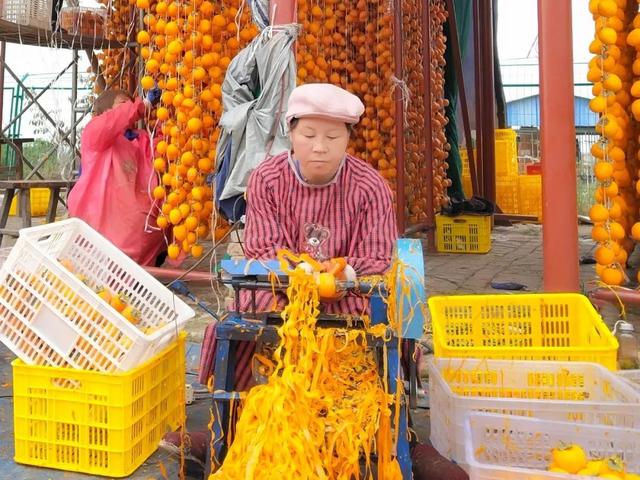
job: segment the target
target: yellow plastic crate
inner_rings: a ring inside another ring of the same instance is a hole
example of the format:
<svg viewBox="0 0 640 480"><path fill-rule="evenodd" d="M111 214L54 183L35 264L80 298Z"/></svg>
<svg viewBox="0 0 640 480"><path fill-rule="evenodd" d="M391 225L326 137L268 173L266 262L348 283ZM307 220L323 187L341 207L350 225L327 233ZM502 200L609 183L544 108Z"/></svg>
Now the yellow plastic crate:
<svg viewBox="0 0 640 480"><path fill-rule="evenodd" d="M517 177L513 178L506 179L498 178L496 180L496 203L504 213L509 213L518 214L518 190Z"/></svg>
<svg viewBox="0 0 640 480"><path fill-rule="evenodd" d="M470 175L468 173L464 172L463 171L462 178L462 182L463 192L466 198L471 198L473 195L473 189Z"/></svg>
<svg viewBox="0 0 640 480"><path fill-rule="evenodd" d="M453 217L441 215L436 215L436 247L439 252L446 253L487 253L491 248L491 239L492 217L485 215L461 215Z"/></svg>
<svg viewBox="0 0 640 480"><path fill-rule="evenodd" d="M185 336L183 333L173 344L155 357L135 369L120 374L28 365L19 360L13 360L15 453L15 462L36 466L115 477L125 477L135 471L156 449L164 433L177 428L184 413L185 356L184 352Z"/></svg>
<svg viewBox="0 0 640 480"><path fill-rule="evenodd" d="M466 148L461 147L459 151L461 159L462 167L461 176L462 174L462 181L463 191L466 197L469 198L474 194L473 190L471 180L469 165L468 154Z"/></svg>
<svg viewBox="0 0 640 480"><path fill-rule="evenodd" d="M436 357L478 358L497 359L575 361L598 363L611 370L616 370L616 358L618 343L593 306L584 295L577 294L522 294L512 295L435 296L427 300L432 320L435 353Z"/></svg>
<svg viewBox="0 0 640 480"><path fill-rule="evenodd" d="M542 220L542 192L541 175L518 175L518 213L525 215L533 215L537 216L538 220Z"/></svg>
<svg viewBox="0 0 640 480"><path fill-rule="evenodd" d="M48 188L32 188L30 191L30 199L31 217L44 216L47 214L49 201L51 192ZM16 194L12 200L9 213L12 217L18 214L18 207L17 209L18 199Z"/></svg>
<svg viewBox="0 0 640 480"><path fill-rule="evenodd" d="M516 132L511 129L498 129L494 131L495 139L495 172L497 177L511 177L518 175L518 166Z"/></svg>

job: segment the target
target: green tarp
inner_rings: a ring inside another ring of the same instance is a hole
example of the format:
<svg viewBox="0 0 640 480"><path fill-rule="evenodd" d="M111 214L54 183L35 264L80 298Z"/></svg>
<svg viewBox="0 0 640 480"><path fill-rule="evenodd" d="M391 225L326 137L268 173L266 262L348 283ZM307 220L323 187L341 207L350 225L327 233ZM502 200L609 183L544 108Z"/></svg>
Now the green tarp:
<svg viewBox="0 0 640 480"><path fill-rule="evenodd" d="M447 161L449 165L447 173L452 182L448 190L449 197L464 199L462 184L462 164L459 152L459 140L457 123L458 85L455 73L454 58L450 42L446 42L445 59L446 63L445 72L445 97L450 101L445 113L449 121L445 129L447 140L451 147ZM468 43L468 39L472 26L472 5L471 0L454 0L454 4L459 43L461 51L461 59L465 58ZM444 33L446 37L450 37L449 23L444 24ZM465 86L470 84L466 82Z"/></svg>

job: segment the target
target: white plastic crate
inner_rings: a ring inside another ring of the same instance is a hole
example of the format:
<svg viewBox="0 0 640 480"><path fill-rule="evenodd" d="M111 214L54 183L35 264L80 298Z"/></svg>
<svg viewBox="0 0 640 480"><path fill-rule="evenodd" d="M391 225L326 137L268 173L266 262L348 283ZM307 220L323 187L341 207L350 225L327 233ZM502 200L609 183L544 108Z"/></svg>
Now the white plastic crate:
<svg viewBox="0 0 640 480"><path fill-rule="evenodd" d="M3 247L5 248L0 248L0 267L2 267L2 266L8 257L12 247Z"/></svg>
<svg viewBox="0 0 640 480"><path fill-rule="evenodd" d="M640 369L636 369L632 370L621 370L617 372L617 374L632 385L636 390L640 391Z"/></svg>
<svg viewBox="0 0 640 480"><path fill-rule="evenodd" d="M620 456L625 463L626 471L634 473L640 472L640 430L593 425L583 425L565 422L554 422L531 418L481 413L468 414L465 421L466 459L470 480L512 480L583 479L587 477L549 472L545 470L551 461L551 449L561 442L580 444L589 459L605 458L612 456Z"/></svg>
<svg viewBox="0 0 640 480"><path fill-rule="evenodd" d="M2 0L2 18L7 21L21 25L36 27L46 30L51 30L51 22L54 5L54 0Z"/></svg>
<svg viewBox="0 0 640 480"><path fill-rule="evenodd" d="M457 462L464 462L464 415L472 410L579 423L608 425L640 429L640 394L615 374L598 364L575 362L492 360L448 358L432 358L429 363L429 376L431 423L431 442L440 454Z"/></svg>
<svg viewBox="0 0 640 480"><path fill-rule="evenodd" d="M68 366L87 370L110 371L125 371L151 358L176 337L186 321L195 315L192 309L112 244L85 223L78 219L70 219L55 223L21 230L19 239L0 270L0 338L24 363L41 365ZM140 313L138 325L134 325L94 292L100 286L109 288L112 292L126 296L127 302ZM73 266L73 273L59 261Z"/></svg>

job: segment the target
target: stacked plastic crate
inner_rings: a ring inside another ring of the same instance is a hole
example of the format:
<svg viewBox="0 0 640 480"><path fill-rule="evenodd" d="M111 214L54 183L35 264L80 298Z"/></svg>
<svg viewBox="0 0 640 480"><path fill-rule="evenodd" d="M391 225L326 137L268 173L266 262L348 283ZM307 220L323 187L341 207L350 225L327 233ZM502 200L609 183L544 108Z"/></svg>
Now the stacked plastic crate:
<svg viewBox="0 0 640 480"><path fill-rule="evenodd" d="M516 133L513 129L499 129L495 131L495 162L496 184L496 202L499 208L505 213L519 213L518 169Z"/></svg>
<svg viewBox="0 0 640 480"><path fill-rule="evenodd" d="M194 313L190 307L104 238L79 219L70 220L21 230L19 239L0 268L0 340L19 357L13 362L15 445L15 460L20 463L86 473L121 477L129 475L155 450L164 432L184 422L184 335L179 333Z"/></svg>
<svg viewBox="0 0 640 480"><path fill-rule="evenodd" d="M517 154L516 131L509 129L497 129L495 133L496 201L504 213L518 213L518 171ZM462 178L463 190L466 197L470 197L477 192L473 192L469 166L469 162L467 150L465 146L460 146L460 155L462 162ZM474 148L474 155L476 151Z"/></svg>
<svg viewBox="0 0 640 480"><path fill-rule="evenodd" d="M541 221L542 215L542 204L541 199L542 195L541 175L537 173L531 173L519 174L518 154L516 132L511 129L497 129L495 133L495 157L496 179L496 201L502 212L516 214L535 216ZM465 196L469 198L473 195L468 160L468 155L465 147L460 147L460 154L462 161L462 183Z"/></svg>
<svg viewBox="0 0 640 480"><path fill-rule="evenodd" d="M522 215L527 215L536 216L540 221L542 218L542 191L541 174L525 174L523 175L518 175L518 213Z"/></svg>
<svg viewBox="0 0 640 480"><path fill-rule="evenodd" d="M462 165L462 184L464 193L466 198L471 198L474 194L471 180L469 164L468 153L466 147L461 146L459 151ZM474 154L475 156L475 149Z"/></svg>
<svg viewBox="0 0 640 480"><path fill-rule="evenodd" d="M555 469L547 471L552 461L552 449L572 444L582 448L593 459L612 459L628 472L640 471L640 458L637 447L640 434L640 391L634 381L636 373L623 376L616 374L618 342L586 296L575 294L546 294L433 296L428 301L433 330L434 358L429 360L429 385L431 416L431 444L444 456L460 464L468 473L471 480L542 479L571 478ZM629 474L615 478L637 478Z"/></svg>

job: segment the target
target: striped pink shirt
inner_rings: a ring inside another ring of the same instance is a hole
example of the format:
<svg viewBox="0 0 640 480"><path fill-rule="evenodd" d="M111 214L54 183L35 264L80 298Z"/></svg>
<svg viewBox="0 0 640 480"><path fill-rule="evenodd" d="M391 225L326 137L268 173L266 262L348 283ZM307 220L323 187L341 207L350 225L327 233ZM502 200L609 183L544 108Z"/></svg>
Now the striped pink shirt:
<svg viewBox="0 0 640 480"><path fill-rule="evenodd" d="M334 179L326 185L318 186L307 184L300 176L289 154L283 153L264 162L251 174L247 189L247 204L244 251L248 258L267 259L275 258L278 249L285 248L297 253L305 252L320 261L337 257L345 257L358 275L379 274L384 273L390 264L394 243L397 237L397 229L391 191L383 178L366 162L348 155ZM329 313L362 313L367 303L354 295L349 295L340 301L325 305L323 310ZM257 306L260 311L270 308L273 299L271 292L262 292L257 297ZM242 300L243 307L248 306L248 297Z"/></svg>

